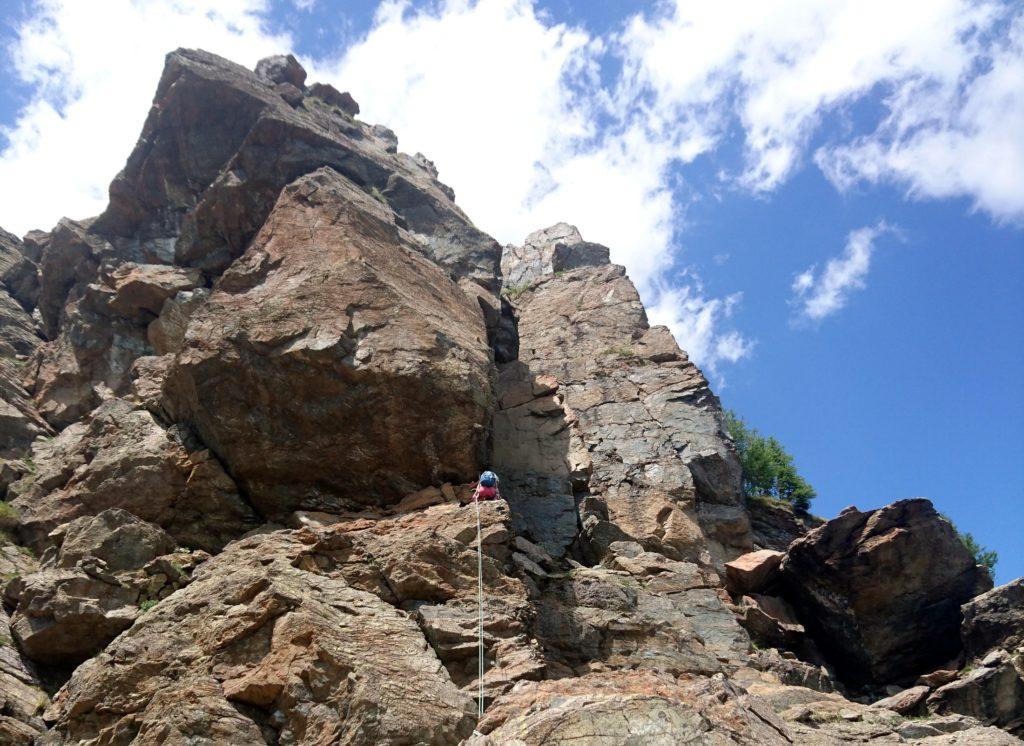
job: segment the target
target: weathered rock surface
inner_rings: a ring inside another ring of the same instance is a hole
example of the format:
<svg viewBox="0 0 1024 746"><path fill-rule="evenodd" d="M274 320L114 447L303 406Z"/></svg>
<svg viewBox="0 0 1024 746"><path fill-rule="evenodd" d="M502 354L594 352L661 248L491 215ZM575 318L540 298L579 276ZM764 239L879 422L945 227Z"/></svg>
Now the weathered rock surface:
<svg viewBox="0 0 1024 746"><path fill-rule="evenodd" d="M790 505L765 498L747 500L747 505L751 526L751 537L756 547L784 552L792 542L804 535L809 531L822 525L824 521L814 516L797 514Z"/></svg>
<svg viewBox="0 0 1024 746"><path fill-rule="evenodd" d="M744 673L737 677L750 698L783 721L792 743L833 745L855 743L891 744L908 742L934 744L973 744L977 746L1011 746L1021 742L1010 734L993 727L987 727L973 718L962 716L930 716L906 718L889 709L859 704L834 693L814 691L804 687L779 685L777 681L763 675L749 676Z"/></svg>
<svg viewBox="0 0 1024 746"><path fill-rule="evenodd" d="M8 614L0 607L0 743L11 744L28 744L45 730L45 724L41 716L43 711L50 701L46 694L31 662L24 658L13 642Z"/></svg>
<svg viewBox="0 0 1024 746"><path fill-rule="evenodd" d="M738 595L764 590L778 574L778 569L784 556L782 552L771 550L760 550L755 552L747 553L725 564L727 590Z"/></svg>
<svg viewBox="0 0 1024 746"><path fill-rule="evenodd" d="M969 715L984 723L997 725L1017 735L1024 735L1024 650L1019 650L1014 654L998 651L959 675L957 679L937 689L928 698L926 707L933 712Z"/></svg>
<svg viewBox="0 0 1024 746"><path fill-rule="evenodd" d="M176 552L177 546L168 534L122 510L108 510L94 517L83 517L62 526L51 535L54 545L43 558L38 572L18 576L5 587L4 600L14 607L10 630L21 651L34 661L55 666L72 666L98 652L137 618L147 603L154 603L187 583L192 569L206 557L205 553Z"/></svg>
<svg viewBox="0 0 1024 746"><path fill-rule="evenodd" d="M778 597L759 594L753 594L742 597L738 619L741 626L748 631L753 639L763 645L791 650L798 648L803 641L805 632L794 611L786 601Z"/></svg>
<svg viewBox="0 0 1024 746"><path fill-rule="evenodd" d="M0 228L0 280L4 291L29 314L36 306L39 292L38 261L40 256L15 236Z"/></svg>
<svg viewBox="0 0 1024 746"><path fill-rule="evenodd" d="M566 474L578 503L587 495L599 504L581 511L581 521L592 515L609 520L638 542L679 559L694 559L709 548L720 562L750 548L749 523L741 500L739 462L726 439L720 406L700 371L688 360L664 327L649 327L638 293L621 267L607 263L607 250L584 242L572 227L562 224L530 235L523 247L506 247L502 271L525 284L512 286L519 314L520 362L508 364L527 367L511 375L502 370L502 380L512 384L501 391L507 423L496 417L496 428L541 447L509 445L504 437L496 439L495 464L521 484L547 485L546 495L534 487L526 504L512 503L513 514L524 513L523 523L544 524L551 519L549 510L530 518L539 502L567 505ZM558 383L555 399L519 403L513 392L542 379ZM536 428L532 439L526 432L531 422ZM526 413L511 411L526 406Z"/></svg>
<svg viewBox="0 0 1024 746"><path fill-rule="evenodd" d="M365 546L380 547L381 531L401 544L405 536L369 521L354 525L337 524L321 530L262 534L237 542L198 570L192 583L145 614L107 650L78 668L47 714L62 741L94 738L140 738L142 742L172 741L189 736L204 742L229 743L289 742L304 743L456 743L473 730L471 697L459 691L414 621L372 592L355 587L348 579L386 594L391 590L376 584L374 558L359 554ZM438 577L431 569L442 570L428 556L420 565L397 567L385 559L381 570L400 595L432 595L442 601L453 583L475 584L475 552L458 540L467 538L452 525L466 562L462 576ZM487 575L501 574L489 557ZM435 558L451 551L442 544Z"/></svg>
<svg viewBox="0 0 1024 746"><path fill-rule="evenodd" d="M255 68L256 75L266 79L275 84L289 84L301 90L304 86L306 75L306 71L292 54L286 55L276 55L261 59L257 64Z"/></svg>
<svg viewBox="0 0 1024 746"><path fill-rule="evenodd" d="M166 380L167 408L176 421L188 423L225 464L263 516L280 522L296 509L337 511L353 505L395 502L408 491L444 481L469 482L483 465L486 425L492 405L486 330L480 310L441 269L418 253L408 233L396 225L394 212L331 169L322 169L288 186L249 249L217 282L207 302L192 314L186 337Z"/></svg>
<svg viewBox="0 0 1024 746"><path fill-rule="evenodd" d="M940 517L927 499L903 500L875 511L861 512L852 508L791 544L781 565L785 594L825 655L834 664L840 677L854 684L885 683L922 674L953 657L960 650L960 605L975 595L985 582L992 584L984 568L979 568L948 522Z"/></svg>
<svg viewBox="0 0 1024 746"><path fill-rule="evenodd" d="M701 679L679 679L652 672L618 672L614 674L592 674L579 678L528 684L499 700L488 712L478 728L485 736L472 738L467 744L601 744L641 743L662 746L685 743L754 744L785 744L791 742L785 724L766 707L760 706L720 676Z"/></svg>
<svg viewBox="0 0 1024 746"><path fill-rule="evenodd" d="M19 532L24 541L40 552L49 544L48 535L55 527L81 516L94 515L111 508L120 508L164 528L182 545L218 551L230 539L256 526L256 517L218 461L205 450L188 451L182 438L174 431L162 429L149 411L135 409L124 400L110 399L90 415L89 421L72 424L52 439L34 443L31 455L36 468L8 487L8 498L21 515Z"/></svg>
<svg viewBox="0 0 1024 746"><path fill-rule="evenodd" d="M72 568L87 557L93 557L104 562L108 570L115 571L139 568L158 556L173 552L177 547L172 537L159 527L141 520L125 510L112 508L93 516L81 517L61 526L50 534L50 538L54 541L52 565L61 568Z"/></svg>
<svg viewBox="0 0 1024 746"><path fill-rule="evenodd" d="M310 84L294 56L266 57L253 72L204 52L180 50L169 55L147 123L102 215L18 238L0 233L0 482L14 509L0 512L0 529L39 552L39 562L0 536L0 572L5 580L0 646L0 742L51 744L602 743L1011 743L1019 725L1021 650L1015 585L964 607L967 666L943 635L959 626L959 604L984 589L985 580L931 509L914 500L867 514L848 512L824 526L768 503L747 506L741 498L739 465L716 396L665 327L650 327L635 287L602 247L561 223L504 250L470 223L428 157L402 154L390 128L361 123L353 96L327 84ZM842 630L827 652L847 677L920 683L872 706L849 700L804 627L821 641ZM499 470L504 500L472 505L472 481L483 467ZM482 572L486 673L478 674L478 571ZM488 711L473 736L478 685Z"/></svg>
<svg viewBox="0 0 1024 746"><path fill-rule="evenodd" d="M24 380L31 366L30 357L42 342L35 323L29 314L38 293L38 282L35 264L27 257L24 243L0 228L0 459L15 459L24 455L35 438L52 432L32 403L30 394L24 387ZM0 476L0 495L11 477Z"/></svg>
<svg viewBox="0 0 1024 746"><path fill-rule="evenodd" d="M928 699L928 708L936 712L969 715L983 722L997 725L1019 736L1024 736L1024 580L1018 579L974 598L962 607L964 618L961 631L968 666L941 684Z"/></svg>
<svg viewBox="0 0 1024 746"><path fill-rule="evenodd" d="M961 632L966 655L970 658L981 658L995 648L1010 650L1024 646L1024 577L993 589L972 599L962 607L963 617Z"/></svg>

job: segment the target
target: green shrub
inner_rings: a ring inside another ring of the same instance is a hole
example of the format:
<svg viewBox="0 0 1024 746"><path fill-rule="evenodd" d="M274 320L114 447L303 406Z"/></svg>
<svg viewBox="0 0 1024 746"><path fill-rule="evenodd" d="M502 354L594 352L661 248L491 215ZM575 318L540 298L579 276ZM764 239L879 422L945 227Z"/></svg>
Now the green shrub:
<svg viewBox="0 0 1024 746"><path fill-rule="evenodd" d="M969 532L962 533L957 531L958 536L965 547L974 557L977 564L984 565L993 575L998 559L998 555L996 551L987 549L983 546L979 544Z"/></svg>
<svg viewBox="0 0 1024 746"><path fill-rule="evenodd" d="M10 531L19 525L20 521L20 515L16 508L4 501L0 501L0 530L5 531Z"/></svg>
<svg viewBox="0 0 1024 746"><path fill-rule="evenodd" d="M143 601L139 603L139 607L143 612L147 612L158 604L158 600L154 599L149 599Z"/></svg>
<svg viewBox="0 0 1024 746"><path fill-rule="evenodd" d="M503 293L509 300L514 301L516 300L529 290L531 287L530 283L525 282L517 285L506 285L503 289Z"/></svg>
<svg viewBox="0 0 1024 746"><path fill-rule="evenodd" d="M792 457L774 437L764 436L748 425L732 411L726 411L726 427L736 446L741 461L744 496L749 500L755 500L760 497L774 498L789 503L797 514L806 515L816 494L812 486L798 473Z"/></svg>
<svg viewBox="0 0 1024 746"><path fill-rule="evenodd" d="M629 347L625 345L619 345L621 346L605 348L602 352L603 355L608 356L616 356L622 358L630 358L635 356L634 351Z"/></svg>

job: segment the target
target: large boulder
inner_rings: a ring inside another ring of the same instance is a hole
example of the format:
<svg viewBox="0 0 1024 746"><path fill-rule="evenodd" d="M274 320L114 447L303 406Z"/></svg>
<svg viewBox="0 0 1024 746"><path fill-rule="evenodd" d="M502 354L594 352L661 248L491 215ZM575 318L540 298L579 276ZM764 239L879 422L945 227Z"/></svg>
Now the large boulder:
<svg viewBox="0 0 1024 746"><path fill-rule="evenodd" d="M928 500L910 498L867 513L849 507L836 518L791 544L782 563L782 579L786 594L817 643L845 681L855 685L886 683L924 673L954 657L960 651L960 606L992 582L963 545L950 523L939 515Z"/></svg>
<svg viewBox="0 0 1024 746"><path fill-rule="evenodd" d="M771 550L761 550L745 554L725 564L727 588L733 593L739 595L764 590L775 577L784 555L780 552Z"/></svg>
<svg viewBox="0 0 1024 746"><path fill-rule="evenodd" d="M158 526L142 520L122 509L112 508L93 516L83 516L60 527L50 534L55 543L53 565L62 568L73 568L86 557L93 557L103 561L109 570L118 571L141 567L154 558L172 552L177 548L173 538Z"/></svg>
<svg viewBox="0 0 1024 746"><path fill-rule="evenodd" d="M373 134L371 126L352 121L338 106L358 111L350 97L336 101L329 86L311 86L304 102L285 101L279 89L284 84L301 95L305 74L294 58L277 56L260 61L255 72L205 51L179 49L169 54L139 145L111 186L111 201L95 228L131 261L188 264L215 276L244 251L269 214L282 188L301 176L327 165L389 203L415 235L415 247L458 277L470 277L495 289L501 250L495 241L474 227L452 200L451 190L436 180L437 173L412 157L394 151Z"/></svg>
<svg viewBox="0 0 1024 746"><path fill-rule="evenodd" d="M19 260L18 302L37 303L45 337L50 340L32 366L31 393L41 417L58 430L74 422L112 396L127 397L132 389L131 369L138 358L175 351L182 337L181 323L194 310L192 301L162 316L162 304L177 293L193 293L193 301L251 244L287 184L324 166L333 167L354 185L394 209L406 229L406 246L439 265L457 281L487 325L487 341L495 340L501 316L497 295L500 247L466 218L432 168L383 142L370 125L358 123L321 98L303 95L301 67L290 57L263 60L257 73L205 52L179 50L170 54L136 150L110 186L110 202L100 217L83 221L61 220L51 233L34 235ZM39 286L22 293L30 279Z"/></svg>
<svg viewBox="0 0 1024 746"><path fill-rule="evenodd" d="M167 379L168 409L177 421L188 423L221 459L263 516L282 521L295 509L336 510L350 505L395 502L409 491L446 481L468 482L483 463L487 426L493 404L486 330L479 309L442 270L419 254L389 208L331 169L321 169L284 189L272 214L243 257L218 281L206 303L191 316L187 336Z"/></svg>
<svg viewBox="0 0 1024 746"><path fill-rule="evenodd" d="M286 55L275 55L264 58L259 61L255 68L256 75L266 79L274 84L289 84L299 89L304 87L307 72L292 54Z"/></svg>

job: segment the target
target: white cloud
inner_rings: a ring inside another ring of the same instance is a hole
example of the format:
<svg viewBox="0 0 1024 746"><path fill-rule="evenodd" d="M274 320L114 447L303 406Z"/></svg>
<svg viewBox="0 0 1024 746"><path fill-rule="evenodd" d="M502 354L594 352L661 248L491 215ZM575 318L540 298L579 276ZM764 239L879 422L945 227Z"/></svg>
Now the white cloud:
<svg viewBox="0 0 1024 746"><path fill-rule="evenodd" d="M903 183L914 198L965 196L999 220L1024 217L1024 87L1022 81L1024 12L1017 5L991 0L732 0L710 3L675 0L625 19L618 30L603 37L555 22L528 0L443 0L416 8L401 0L381 4L370 30L352 45L340 39L337 54L308 65L311 79L329 80L356 95L366 120L384 122L399 132L401 149L430 155L474 222L503 241L516 242L532 230L562 220L577 224L587 238L607 244L694 358L710 367L743 358L752 344L726 324L736 296L713 297L686 274L680 287L665 280L680 254L678 235L689 202L702 198L683 182L693 161L702 155L726 188L766 193L779 186L814 153L814 160L840 190L862 181ZM17 75L38 89L12 129L0 160L0 181L18 186L0 206L0 224L14 230L50 226L61 213L82 217L102 210L109 180L124 162L145 115L166 50L199 45L251 66L260 56L290 48L290 39L270 35L263 22L268 0L112 0L103 4L48 0L35 7L14 48ZM292 0L293 6L324 13L327 4Z"/></svg>
<svg viewBox="0 0 1024 746"><path fill-rule="evenodd" d="M852 292L864 288L876 242L881 234L894 230L883 222L874 226L864 227L849 233L846 245L841 256L829 260L819 273L814 265L796 276L791 286L795 302L800 306L799 313L802 319L817 322L845 307Z"/></svg>
<svg viewBox="0 0 1024 746"><path fill-rule="evenodd" d="M877 131L845 145L817 150L816 161L837 186L846 190L859 181L877 182L889 179L906 185L911 196L936 198L968 196L976 207L1002 220L1024 222L1024 105L1024 14L1015 19L1006 37L993 46L986 70L960 85L925 86L910 82L890 95L891 114Z"/></svg>
<svg viewBox="0 0 1024 746"><path fill-rule="evenodd" d="M695 362L718 379L719 387L722 383L721 368L722 363L734 363L750 355L755 344L736 331L725 329L735 308L742 301L742 293L735 293L724 298L709 298L705 296L700 281L691 276L689 284L673 287L662 285L658 290L657 300L647 309L650 323L666 325L672 331L677 340Z"/></svg>
<svg viewBox="0 0 1024 746"><path fill-rule="evenodd" d="M324 68L337 84L357 92L367 119L389 123L401 135L403 149L428 151L474 221L503 241L518 241L532 229L562 220L577 224L585 236L611 246L614 260L626 264L645 299L665 317L690 355L710 368L750 354L751 342L724 326L729 298L709 298L697 284L671 288L664 280L679 251L675 236L691 194L672 185L668 176L703 154L712 157L740 133L745 162L740 173L724 172L727 183L761 193L775 188L800 166L828 117L845 119L839 140L818 148L817 160L840 187L876 169L878 179L908 179L917 153L905 153L905 171L882 165L896 156L866 151L842 171L826 167L827 157L849 143L872 144L895 120L923 116L929 104L958 117L991 110L998 94L1013 122L1024 86L1001 85L1001 92L979 88L980 104L955 98L927 101L924 92L955 90L965 82L982 87L978 62L1002 43L1005 6L983 0L792 0L665 3L654 13L634 15L617 34L602 39L549 21L527 0L452 0L418 11L403 2L387 3L366 38ZM1024 190L1012 189L1024 169L990 170L953 157L945 157L946 191L915 183L913 193L925 196L969 195L994 216L1024 210ZM1021 128L1006 127L1000 139L960 126L957 153L995 152ZM849 108L877 90L888 90L883 114L866 123L850 116ZM622 72L611 79L594 75L602 63ZM950 135L949 121L932 126L935 134ZM981 199L984 190L996 190L1005 200ZM1020 62L1021 54L1010 47L1006 62Z"/></svg>
<svg viewBox="0 0 1024 746"><path fill-rule="evenodd" d="M292 46L288 38L269 35L262 26L263 0L107 0L100 4L73 0L48 0L36 4L24 25L18 28L18 39L9 50L17 77L35 87L35 95L10 128L1 132L7 141L0 156L0 183L7 185L0 206L0 225L19 234L33 228L50 229L61 215L82 218L98 214L106 205L108 183L123 166L141 131L167 52L182 46L203 48L251 66L260 58Z"/></svg>
<svg viewBox="0 0 1024 746"><path fill-rule="evenodd" d="M881 87L891 92L886 98L887 119L869 124L870 131L853 152L840 143L820 150L818 160L839 185L860 177L909 181L914 194L933 197L966 195L997 217L1024 215L1023 144L1006 142L1024 127L1024 54L1021 43L1024 12L1018 9L1012 32L1005 31L1012 5L984 0L802 0L695 2L678 0L659 15L635 17L621 38L627 73L622 82L619 101L632 100L640 90L652 93L652 107L665 123L700 119L717 140L738 124L745 138L746 166L738 181L755 192L774 189L796 168L825 117L844 114L847 107ZM988 173L987 165L1002 152L1007 161L997 173ZM948 148L938 162L922 164L921 157ZM909 140L910 130L926 124L925 137ZM993 73L983 74L984 62L994 55ZM970 156L982 156L983 164L971 163Z"/></svg>

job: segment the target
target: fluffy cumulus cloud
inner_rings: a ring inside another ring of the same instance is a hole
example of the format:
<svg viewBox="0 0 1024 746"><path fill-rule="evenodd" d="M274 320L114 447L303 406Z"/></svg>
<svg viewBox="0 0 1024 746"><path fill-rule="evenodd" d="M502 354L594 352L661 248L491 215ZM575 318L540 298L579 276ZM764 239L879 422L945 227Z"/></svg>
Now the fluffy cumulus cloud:
<svg viewBox="0 0 1024 746"><path fill-rule="evenodd" d="M692 282L676 287L663 286L659 288L656 302L647 310L651 323L667 325L678 338L687 340L686 349L691 358L698 361L722 383L720 368L722 364L735 362L749 355L753 348L753 343L735 330L723 331L735 308L742 301L742 294L737 292L724 298L707 298L698 278L693 278Z"/></svg>
<svg viewBox="0 0 1024 746"><path fill-rule="evenodd" d="M322 60L316 73L358 93L365 118L386 123L399 133L403 150L427 152L475 222L504 242L520 242L530 231L564 220L576 224L585 238L609 245L613 260L625 264L647 302L697 362L711 369L747 355L751 344L724 325L740 295L728 299L708 298L687 273L677 273L674 285L665 280L675 261L675 236L685 198L672 188L669 169L676 163L688 163L712 146L703 122L655 121L656 114L639 106L643 92L601 77L601 64L618 53L618 38L600 39L583 30L556 23L539 13L529 0L450 1L419 10L402 1L383 4L367 37L334 60Z"/></svg>
<svg viewBox="0 0 1024 746"><path fill-rule="evenodd" d="M846 189L860 182L894 181L905 185L914 197L939 198L965 196L978 208L1005 222L1024 223L1024 95L1024 12L1007 22L1006 35L999 35L985 48L975 41L961 45L972 49L976 54L963 53L945 76L903 80L887 98L889 114L876 131L844 144L818 149L814 159L837 186Z"/></svg>
<svg viewBox="0 0 1024 746"><path fill-rule="evenodd" d="M475 222L504 242L520 241L529 231L562 220L575 223L587 239L608 244L616 261L626 264L656 319L666 322L695 360L712 370L749 355L753 344L729 325L740 296L727 286L712 294L700 286L681 248L688 204L701 198L687 182L698 157L708 172L721 174L720 193L739 190L768 195L801 167L818 167L839 190L879 182L901 184L911 198L964 197L998 221L1024 221L1024 8L997 0L750 0L663 2L628 17L604 36L558 22L529 0L439 0L427 3L383 0L368 31L358 40L339 40L336 53L309 62L310 75L355 92L367 120L388 124L400 134L402 150L430 155ZM258 0L110 0L102 9L72 0L48 0L33 6L12 50L15 74L35 92L10 129L0 160L0 179L19 188L0 208L0 223L16 230L52 224L59 214L88 215L102 208L107 182L123 161L144 117L164 53L177 45L202 46L248 65L264 54L289 48L291 40L268 32L265 3ZM290 4L317 13L344 12L344 4L295 0ZM829 266L807 277L803 302L817 295Z"/></svg>
<svg viewBox="0 0 1024 746"><path fill-rule="evenodd" d="M250 66L261 57L291 46L290 39L268 33L264 28L265 1L256 0L105 0L103 5L72 0L47 0L33 4L13 44L7 51L14 74L33 91L30 99L11 125L2 132L4 142L0 158L0 182L7 186L0 212L0 226L21 233L33 228L49 229L62 215L80 219L99 213L106 204L108 183L124 164L140 132L167 52L183 46L204 48Z"/></svg>
<svg viewBox="0 0 1024 746"><path fill-rule="evenodd" d="M812 266L796 276L792 284L792 288L800 319L813 322L817 322L837 312L845 306L854 291L864 288L876 242L880 235L893 230L883 222L873 226L864 227L850 232L842 254L829 260L821 270Z"/></svg>
<svg viewBox="0 0 1024 746"><path fill-rule="evenodd" d="M717 139L738 125L745 142L745 166L737 181L756 192L774 189L801 164L809 145L829 115L846 120L839 137L815 150L815 160L838 187L847 188L860 179L905 182L913 195L924 197L966 196L998 219L1024 219L1024 141L1017 134L1024 125L1024 9L1019 4L968 0L776 0L767 3L730 0L711 4L678 1L656 17L637 16L621 36L627 73L622 85L630 97L638 90L651 91L650 106L663 122L702 120ZM881 91L883 114L879 121L854 123L849 107Z"/></svg>

